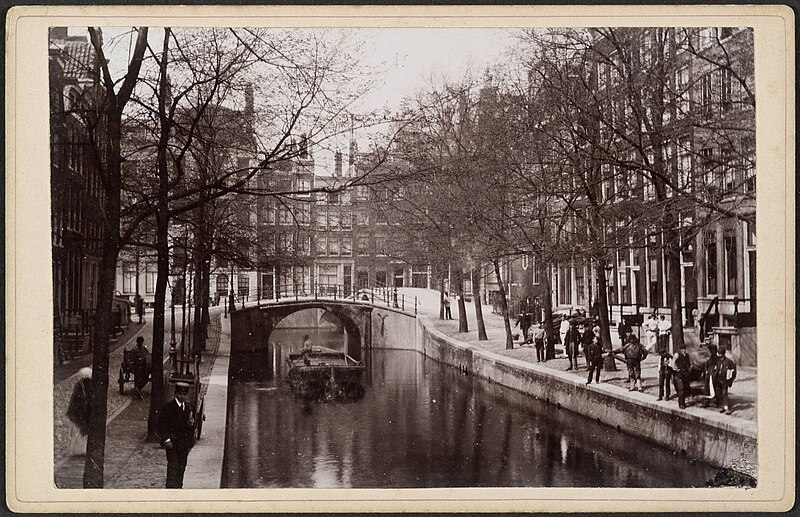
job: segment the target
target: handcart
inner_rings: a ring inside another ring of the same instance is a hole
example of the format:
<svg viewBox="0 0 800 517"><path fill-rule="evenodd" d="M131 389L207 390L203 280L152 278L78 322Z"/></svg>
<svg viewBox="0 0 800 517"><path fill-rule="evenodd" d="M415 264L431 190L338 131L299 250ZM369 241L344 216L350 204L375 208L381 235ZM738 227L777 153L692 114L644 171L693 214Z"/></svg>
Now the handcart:
<svg viewBox="0 0 800 517"><path fill-rule="evenodd" d="M195 439L200 439L204 420L205 420L204 405L204 398L201 393L202 386L199 373L200 357L198 356L193 359L181 359L177 358L171 359L171 361L167 384L170 395L174 396L175 385L179 382L185 383L190 386L189 392L187 396L187 400L191 405L193 409L193 417L195 424Z"/></svg>

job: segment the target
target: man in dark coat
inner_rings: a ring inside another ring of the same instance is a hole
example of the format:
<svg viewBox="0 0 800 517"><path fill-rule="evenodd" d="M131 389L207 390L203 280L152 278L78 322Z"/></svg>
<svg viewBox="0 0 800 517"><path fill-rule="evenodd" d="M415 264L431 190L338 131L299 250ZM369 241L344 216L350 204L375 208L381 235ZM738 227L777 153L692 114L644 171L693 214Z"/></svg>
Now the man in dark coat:
<svg viewBox="0 0 800 517"><path fill-rule="evenodd" d="M566 339L565 346L570 365L566 370L572 370L573 368L578 371L578 363L579 345L581 341L581 336L575 323L572 323L566 335Z"/></svg>
<svg viewBox="0 0 800 517"><path fill-rule="evenodd" d="M686 409L686 403L685 399L689 386L689 377L691 364L686 344L682 344L679 351L674 355L673 362L674 375L673 377L678 399L679 408Z"/></svg>
<svg viewBox="0 0 800 517"><path fill-rule="evenodd" d="M585 324L581 339L581 342L586 360L587 366L588 371L590 363L589 353L588 349L591 343L595 341L595 335L592 330L591 325Z"/></svg>
<svg viewBox="0 0 800 517"><path fill-rule="evenodd" d="M713 380L717 406L721 407L720 412L724 412L731 414L728 391L737 375L736 363L731 359L729 351L720 347L720 352L713 369Z"/></svg>
<svg viewBox="0 0 800 517"><path fill-rule="evenodd" d="M159 419L159 433L161 440L161 445L165 448L168 462L167 471L166 488L182 488L184 473L190 448L193 444L193 436L195 423L193 417L193 408L186 400L190 385L180 382L176 383L174 399L165 404L161 411Z"/></svg>
<svg viewBox="0 0 800 517"><path fill-rule="evenodd" d="M138 323L142 323L144 314L144 300L140 295L136 294L135 297L135 307L136 313L138 317Z"/></svg>
<svg viewBox="0 0 800 517"><path fill-rule="evenodd" d="M602 346L599 339L594 339L594 333L592 333L593 339L588 345L584 344L587 357L588 373L587 384L591 384L593 374L595 374L595 382L600 383L600 371L602 370L604 358ZM593 331L589 330L587 331L591 333Z"/></svg>

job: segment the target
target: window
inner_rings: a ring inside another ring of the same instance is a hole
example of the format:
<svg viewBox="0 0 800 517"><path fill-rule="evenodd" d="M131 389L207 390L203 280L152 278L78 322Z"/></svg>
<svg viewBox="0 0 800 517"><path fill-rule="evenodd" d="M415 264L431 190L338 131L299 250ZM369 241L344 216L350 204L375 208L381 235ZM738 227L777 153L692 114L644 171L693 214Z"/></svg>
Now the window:
<svg viewBox="0 0 800 517"><path fill-rule="evenodd" d="M364 186L357 186L356 189L356 199L359 200L366 200L369 198L369 194L368 187Z"/></svg>
<svg viewBox="0 0 800 517"><path fill-rule="evenodd" d="M327 255L327 239L325 235L318 235L315 240L316 246L316 254L322 256Z"/></svg>
<svg viewBox="0 0 800 517"><path fill-rule="evenodd" d="M134 293L136 290L136 267L135 263L128 262L123 265L123 293Z"/></svg>
<svg viewBox="0 0 800 517"><path fill-rule="evenodd" d="M385 255L386 253L386 237L384 236L380 236L376 237L376 251L378 255Z"/></svg>
<svg viewBox="0 0 800 517"><path fill-rule="evenodd" d="M228 280L227 275L223 274L218 274L216 281L216 287L217 295L221 298L225 297L228 292Z"/></svg>
<svg viewBox="0 0 800 517"><path fill-rule="evenodd" d="M746 232L747 240L746 242L748 247L756 247L756 238L755 223L745 223L746 227Z"/></svg>
<svg viewBox="0 0 800 517"><path fill-rule="evenodd" d="M705 244L706 278L706 290L708 295L717 294L717 249L716 236L714 232L706 232L705 237Z"/></svg>
<svg viewBox="0 0 800 517"><path fill-rule="evenodd" d="M319 265L319 281L320 287L332 287L338 285L338 265Z"/></svg>
<svg viewBox="0 0 800 517"><path fill-rule="evenodd" d="M306 192L311 189L310 188L310 179L304 178L298 178L297 183L297 190L302 192Z"/></svg>
<svg viewBox="0 0 800 517"><path fill-rule="evenodd" d="M328 256L338 256L340 253L340 246L339 239L334 236L328 236L327 242L328 246Z"/></svg>
<svg viewBox="0 0 800 517"><path fill-rule="evenodd" d="M341 214L341 227L344 229L350 229L352 226L352 212L349 210L343 210Z"/></svg>
<svg viewBox="0 0 800 517"><path fill-rule="evenodd" d="M726 230L724 235L725 277L726 294L730 296L737 294L737 281L738 275L737 252L737 240L734 230Z"/></svg>
<svg viewBox="0 0 800 517"><path fill-rule="evenodd" d="M710 148L700 149L700 157L703 170L703 175L704 181L709 192L713 194L716 190L715 181L715 164L713 160L713 149Z"/></svg>
<svg viewBox="0 0 800 517"><path fill-rule="evenodd" d="M572 303L571 290L571 267L567 266L560 266L558 269L558 288L559 298L558 300L560 305L568 305Z"/></svg>
<svg viewBox="0 0 800 517"><path fill-rule="evenodd" d="M332 192L327 194L327 203L330 204L338 204L339 202L339 193L337 192Z"/></svg>
<svg viewBox="0 0 800 517"><path fill-rule="evenodd" d="M692 161L687 141L680 141L678 144L678 188L685 192L691 192L692 188Z"/></svg>
<svg viewBox="0 0 800 517"><path fill-rule="evenodd" d="M329 209L328 214L328 225L329 229L334 230L338 230L340 227L340 214L338 209Z"/></svg>
<svg viewBox="0 0 800 517"><path fill-rule="evenodd" d="M709 114L711 113L713 98L711 75L707 73L701 77L699 81L700 97L700 109L703 114Z"/></svg>
<svg viewBox="0 0 800 517"><path fill-rule="evenodd" d="M293 221L292 213L287 206L281 205L279 208L279 220L280 224L291 224Z"/></svg>
<svg viewBox="0 0 800 517"><path fill-rule="evenodd" d="M317 226L322 229L325 229L327 226L327 210L323 207L318 207L316 213Z"/></svg>
<svg viewBox="0 0 800 517"><path fill-rule="evenodd" d="M310 205L303 203L297 206L296 212L297 222L300 224L308 224L310 221Z"/></svg>
<svg viewBox="0 0 800 517"><path fill-rule="evenodd" d="M368 255L368 243L369 241L367 236L357 236L356 241L356 253L359 255Z"/></svg>
<svg viewBox="0 0 800 517"><path fill-rule="evenodd" d="M727 111L731 109L732 105L732 74L730 68L722 68L718 71L720 72L720 85L721 107L723 111Z"/></svg>
<svg viewBox="0 0 800 517"><path fill-rule="evenodd" d="M268 200L263 202L262 207L262 221L267 224L275 224L275 204L273 200Z"/></svg>
<svg viewBox="0 0 800 517"><path fill-rule="evenodd" d="M532 283L534 285L538 285L540 282L540 273L537 262L535 256L531 256Z"/></svg>
<svg viewBox="0 0 800 517"><path fill-rule="evenodd" d="M238 278L238 296L240 300L248 299L249 294L249 277L245 275L240 275Z"/></svg>
<svg viewBox="0 0 800 517"><path fill-rule="evenodd" d="M726 149L721 149L721 159L723 174L723 180L724 190L727 192L731 192L735 190L736 186L736 178L737 166L734 153L732 149Z"/></svg>
<svg viewBox="0 0 800 517"><path fill-rule="evenodd" d="M349 236L341 236L341 256L352 256L352 238Z"/></svg>
<svg viewBox="0 0 800 517"><path fill-rule="evenodd" d="M293 235L289 232L285 232L280 234L279 239L279 253L293 253Z"/></svg>
<svg viewBox="0 0 800 517"><path fill-rule="evenodd" d="M367 211L355 211L355 224L358 226L367 226L369 223L369 219Z"/></svg>
<svg viewBox="0 0 800 517"><path fill-rule="evenodd" d="M145 291L147 294L151 294L155 293L155 288L157 277L156 271L153 271L148 268L145 274L145 280L146 282Z"/></svg>

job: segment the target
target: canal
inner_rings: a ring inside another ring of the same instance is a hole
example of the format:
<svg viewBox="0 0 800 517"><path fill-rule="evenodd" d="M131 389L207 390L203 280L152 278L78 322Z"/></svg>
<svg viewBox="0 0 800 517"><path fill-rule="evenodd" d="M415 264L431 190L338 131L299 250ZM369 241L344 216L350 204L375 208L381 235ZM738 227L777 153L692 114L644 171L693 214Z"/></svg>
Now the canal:
<svg viewBox="0 0 800 517"><path fill-rule="evenodd" d="M542 487L684 487L701 486L716 473L712 467L674 456L671 452L507 388L462 373L454 368L426 359L415 351L365 350L364 397L350 402L306 403L293 397L285 381L285 366L278 352L259 379L232 379L229 388L227 428L222 487ZM273 331L273 338L284 355L298 347L307 333L314 343L341 349L342 337L330 331L292 330Z"/></svg>

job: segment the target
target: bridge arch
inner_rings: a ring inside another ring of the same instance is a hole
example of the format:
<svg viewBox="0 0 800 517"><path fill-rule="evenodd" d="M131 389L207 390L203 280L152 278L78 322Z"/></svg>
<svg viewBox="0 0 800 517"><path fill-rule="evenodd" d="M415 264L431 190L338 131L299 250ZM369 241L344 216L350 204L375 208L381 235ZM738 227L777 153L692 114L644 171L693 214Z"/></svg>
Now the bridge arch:
<svg viewBox="0 0 800 517"><path fill-rule="evenodd" d="M270 336L277 325L289 315L308 309L320 309L331 314L341 322L347 337L347 353L360 361L362 347L370 347L372 342L371 320L372 306L360 302L328 300L290 300L244 308L231 312L231 373L254 373L265 364L269 364L270 348Z"/></svg>

